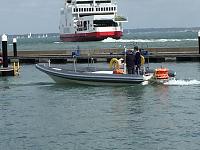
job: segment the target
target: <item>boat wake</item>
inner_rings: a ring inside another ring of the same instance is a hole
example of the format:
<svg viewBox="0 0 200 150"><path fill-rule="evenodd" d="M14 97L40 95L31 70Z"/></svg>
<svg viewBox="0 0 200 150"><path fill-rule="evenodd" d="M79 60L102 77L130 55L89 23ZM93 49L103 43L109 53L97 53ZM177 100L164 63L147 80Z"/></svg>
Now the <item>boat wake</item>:
<svg viewBox="0 0 200 150"><path fill-rule="evenodd" d="M133 42L140 43L147 43L162 42L160 43L165 42L174 42L189 41L197 41L197 39L121 39L117 40L112 38L109 38L105 39L101 42L108 43L129 43Z"/></svg>
<svg viewBox="0 0 200 150"><path fill-rule="evenodd" d="M169 81L164 83L164 85L180 86L184 86L195 85L200 85L200 81L196 80L169 80Z"/></svg>
<svg viewBox="0 0 200 150"><path fill-rule="evenodd" d="M57 44L63 43L64 42L57 41L52 43Z"/></svg>
<svg viewBox="0 0 200 150"><path fill-rule="evenodd" d="M149 84L149 81L146 81L142 82L142 85L144 86Z"/></svg>

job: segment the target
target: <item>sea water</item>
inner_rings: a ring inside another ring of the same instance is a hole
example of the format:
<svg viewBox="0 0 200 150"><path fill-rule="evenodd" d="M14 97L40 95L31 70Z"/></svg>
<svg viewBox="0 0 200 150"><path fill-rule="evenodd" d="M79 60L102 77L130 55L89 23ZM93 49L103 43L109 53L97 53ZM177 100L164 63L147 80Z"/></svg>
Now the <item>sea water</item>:
<svg viewBox="0 0 200 150"><path fill-rule="evenodd" d="M198 150L200 146L199 140L200 134L200 63L151 63L149 68L155 68L163 66L177 72L177 80L172 80L164 84L151 84L115 87L109 86L58 85L45 74L37 70L34 65L28 65L22 64L20 76L0 78L0 149L5 150L9 150L13 149L20 150L24 149L29 150L42 150L46 149L51 150L59 149L80 150L105 150L109 149L122 150L156 150L167 150L171 149L182 150ZM197 33L199 29L193 28L179 29L175 29L163 29L125 30L124 36L119 40L114 40L109 38L99 42L70 42L66 43L60 42L58 34L34 34L30 37L28 35L9 35L8 49L12 51L12 38L17 36L18 44L18 50L63 50L80 48L80 50L86 49L117 48L132 47L136 45L143 48L152 47L198 47ZM108 67L108 63L96 64L99 67ZM66 64L67 67L73 64Z"/></svg>
<svg viewBox="0 0 200 150"><path fill-rule="evenodd" d="M76 50L78 47L80 50L89 49L93 50L94 49L124 48L125 45L128 48L132 48L136 45L144 49L149 47L153 48L158 47L175 47L181 48L194 47L198 47L198 32L200 28L169 28L165 29L132 29L124 31L124 35L121 39L117 40L110 38L108 38L102 41L96 42L61 42L59 39L59 34L53 33L55 34L31 34L31 37L29 34L19 35L9 35L8 39L9 39L8 43L9 43L8 49L12 52L12 38L15 37L17 38L18 44L17 43L18 50L32 50L36 51L41 50Z"/></svg>
<svg viewBox="0 0 200 150"><path fill-rule="evenodd" d="M182 150L198 150L200 146L200 110L200 63L151 63L149 68L155 68L163 66L177 72L177 79L164 84L156 84L125 86L116 87L108 86L61 85L57 84L45 74L36 69L34 65L26 65L22 64L20 76L6 77L0 78L0 149L5 150L12 150L10 149L20 150L24 149L29 150L59 150L63 149L70 150L129 150L167 150L171 149ZM105 63L95 64L99 67L105 67L109 65ZM66 64L67 67L72 64Z"/></svg>

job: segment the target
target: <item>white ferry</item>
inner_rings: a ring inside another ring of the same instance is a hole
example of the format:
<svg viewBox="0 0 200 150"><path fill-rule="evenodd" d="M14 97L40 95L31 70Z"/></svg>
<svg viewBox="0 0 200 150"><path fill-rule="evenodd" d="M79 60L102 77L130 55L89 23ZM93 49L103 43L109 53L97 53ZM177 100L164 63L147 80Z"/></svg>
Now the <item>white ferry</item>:
<svg viewBox="0 0 200 150"><path fill-rule="evenodd" d="M99 41L105 39L109 37L115 39L120 39L123 33L122 23L127 21L127 19L123 17L117 15L117 4L115 0L65 0L65 4L64 8L61 8L61 14L59 30L60 30L60 37L61 41L67 42L71 42L94 41Z"/></svg>

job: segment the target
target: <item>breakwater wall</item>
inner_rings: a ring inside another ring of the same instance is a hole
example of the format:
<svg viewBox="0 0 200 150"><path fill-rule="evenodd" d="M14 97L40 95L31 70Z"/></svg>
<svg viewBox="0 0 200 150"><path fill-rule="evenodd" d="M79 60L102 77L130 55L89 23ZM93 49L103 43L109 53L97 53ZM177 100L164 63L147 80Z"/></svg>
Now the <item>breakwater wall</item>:
<svg viewBox="0 0 200 150"><path fill-rule="evenodd" d="M69 63L73 62L74 56L73 58L74 55L79 63L80 62L87 62L92 59L96 62L108 62L113 58L123 58L124 56L124 49L81 49L79 50L44 50L40 51L36 50L20 50L16 53L18 53L17 58L19 59L20 63L30 63L32 64L42 62L46 62L50 59L52 63ZM189 47L187 48L146 48L145 51L145 59L148 59L149 62L153 62L180 61L196 61L200 62L200 58L199 49L198 47ZM9 60L15 58L13 52L9 50L8 56ZM79 54L77 55L75 56L75 54Z"/></svg>

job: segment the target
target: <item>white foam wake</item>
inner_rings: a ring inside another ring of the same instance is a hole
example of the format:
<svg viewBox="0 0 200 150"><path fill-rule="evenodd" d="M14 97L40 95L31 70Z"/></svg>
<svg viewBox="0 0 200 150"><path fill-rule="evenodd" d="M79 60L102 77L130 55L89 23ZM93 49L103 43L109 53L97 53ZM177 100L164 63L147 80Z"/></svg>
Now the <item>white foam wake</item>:
<svg viewBox="0 0 200 150"><path fill-rule="evenodd" d="M57 42L52 42L55 44L59 44L64 42L55 41Z"/></svg>
<svg viewBox="0 0 200 150"><path fill-rule="evenodd" d="M197 39L121 39L117 40L112 38L109 38L105 39L101 42L108 43L128 43L133 42L142 43L146 43L161 42L174 42L189 41L197 41Z"/></svg>
<svg viewBox="0 0 200 150"><path fill-rule="evenodd" d="M164 84L164 85L168 85L181 86L197 85L200 85L200 81L196 80L171 80L165 83Z"/></svg>

